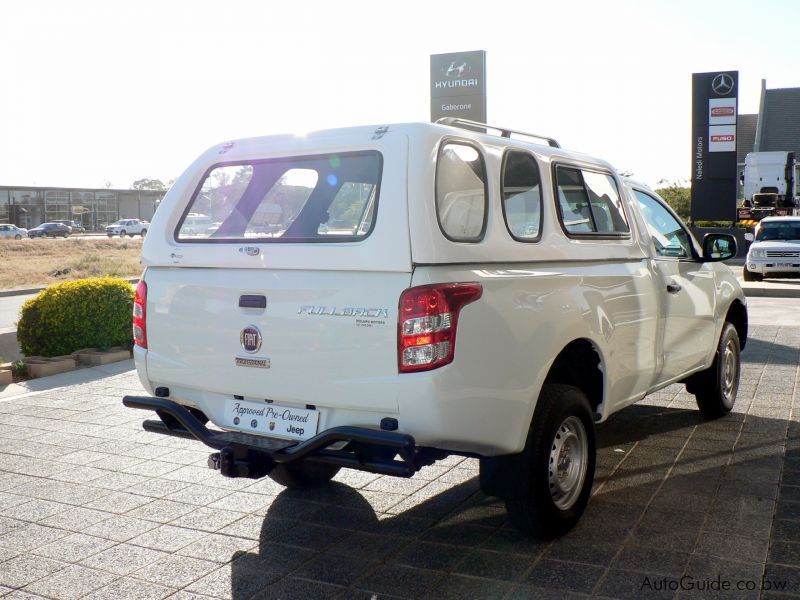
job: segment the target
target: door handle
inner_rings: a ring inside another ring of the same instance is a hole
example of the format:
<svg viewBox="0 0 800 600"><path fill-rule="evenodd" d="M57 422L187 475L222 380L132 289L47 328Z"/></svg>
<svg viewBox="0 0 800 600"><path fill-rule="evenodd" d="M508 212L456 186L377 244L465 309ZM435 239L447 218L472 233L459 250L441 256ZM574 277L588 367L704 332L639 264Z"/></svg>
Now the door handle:
<svg viewBox="0 0 800 600"><path fill-rule="evenodd" d="M669 293L674 294L679 292L682 290L682 286L673 281L671 281L667 284L666 288L668 292Z"/></svg>

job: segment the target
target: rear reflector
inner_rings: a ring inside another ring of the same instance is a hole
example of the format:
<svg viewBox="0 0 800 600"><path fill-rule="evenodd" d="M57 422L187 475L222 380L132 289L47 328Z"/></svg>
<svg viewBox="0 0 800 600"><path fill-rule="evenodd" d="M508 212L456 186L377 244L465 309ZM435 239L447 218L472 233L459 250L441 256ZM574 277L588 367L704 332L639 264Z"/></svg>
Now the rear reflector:
<svg viewBox="0 0 800 600"><path fill-rule="evenodd" d="M133 312L133 334L134 342L138 347L147 348L146 315L147 291L147 286L144 280L140 280L136 288Z"/></svg>
<svg viewBox="0 0 800 600"><path fill-rule="evenodd" d="M405 290L400 297L398 332L398 367L400 373L431 370L450 363L454 359L458 316L462 307L479 299L482 294L482 286L478 283L454 283L419 286Z"/></svg>

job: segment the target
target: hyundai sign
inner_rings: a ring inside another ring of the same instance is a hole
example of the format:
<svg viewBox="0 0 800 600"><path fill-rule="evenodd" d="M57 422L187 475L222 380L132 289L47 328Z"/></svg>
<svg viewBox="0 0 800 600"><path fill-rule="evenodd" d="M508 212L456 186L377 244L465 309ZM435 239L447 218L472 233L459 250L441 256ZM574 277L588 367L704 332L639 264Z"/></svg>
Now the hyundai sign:
<svg viewBox="0 0 800 600"><path fill-rule="evenodd" d="M480 122L486 122L486 101L485 68L486 51L476 51L431 55L430 60L431 121L434 122L443 117L462 118Z"/></svg>
<svg viewBox="0 0 800 600"><path fill-rule="evenodd" d="M693 74L692 165L691 214L693 220L718 220L731 221L736 219L737 171L737 115L738 71Z"/></svg>

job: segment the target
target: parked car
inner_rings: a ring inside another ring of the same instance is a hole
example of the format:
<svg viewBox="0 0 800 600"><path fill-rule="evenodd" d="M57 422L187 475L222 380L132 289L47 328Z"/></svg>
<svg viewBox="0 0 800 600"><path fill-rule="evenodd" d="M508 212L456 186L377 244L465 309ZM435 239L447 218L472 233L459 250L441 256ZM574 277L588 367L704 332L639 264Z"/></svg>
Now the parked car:
<svg viewBox="0 0 800 600"><path fill-rule="evenodd" d="M662 198L643 184L621 178L608 162L559 148L558 142L469 122L451 121L446 124L409 124L334 130L298 137L282 136L248 139L212 148L198 158L164 197L141 251L145 270L136 290L133 319L136 371L149 396L125 396L125 406L155 411L160 418L144 421L146 431L198 439L213 449L208 465L227 477L269 477L286 486L317 484L331 479L342 466L405 478L448 455L479 457L482 491L503 498L513 523L527 534L558 536L577 522L588 501L595 470L595 424L653 392L682 381L708 419L728 414L736 398L748 324L745 298L734 274L721 261L736 256L733 236L708 233L700 244ZM279 205L281 230L264 236L249 235L261 202ZM222 221L215 233L184 233L186 216L203 211Z"/></svg>
<svg viewBox="0 0 800 600"><path fill-rule="evenodd" d="M44 223L32 229L28 230L28 238L45 237L68 237L71 233L71 228L61 223L51 222L53 223Z"/></svg>
<svg viewBox="0 0 800 600"><path fill-rule="evenodd" d="M143 237L148 233L149 222L136 219L121 219L105 228L106 234L110 237L117 235L121 237L127 236L132 237L137 234Z"/></svg>
<svg viewBox="0 0 800 600"><path fill-rule="evenodd" d="M0 224L0 238L9 238L19 240L27 236L28 233L26 229L20 228L15 225L11 224Z"/></svg>
<svg viewBox="0 0 800 600"><path fill-rule="evenodd" d="M55 220L54 223L60 223L67 226L71 228L72 233L85 233L85 228L80 222L71 220Z"/></svg>
<svg viewBox="0 0 800 600"><path fill-rule="evenodd" d="M796 277L800 276L800 217L785 216L781 217L767 217L760 221L755 230L754 236L750 234L745 234L754 238L749 248L743 272L744 281L761 281L764 277L775 276L785 276Z"/></svg>
<svg viewBox="0 0 800 600"><path fill-rule="evenodd" d="M219 227L214 228L215 224L208 215L195 213L190 213L184 219L181 226L181 235L202 236L206 236L210 233L215 233Z"/></svg>

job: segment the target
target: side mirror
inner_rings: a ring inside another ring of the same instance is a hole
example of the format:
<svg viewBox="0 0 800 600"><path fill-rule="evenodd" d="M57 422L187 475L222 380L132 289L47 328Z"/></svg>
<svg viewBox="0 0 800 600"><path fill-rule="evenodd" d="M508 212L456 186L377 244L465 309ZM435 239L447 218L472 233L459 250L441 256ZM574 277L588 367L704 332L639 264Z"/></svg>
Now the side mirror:
<svg viewBox="0 0 800 600"><path fill-rule="evenodd" d="M744 234L744 238L746 241L753 242L755 238L754 234L752 232L748 232Z"/></svg>
<svg viewBox="0 0 800 600"><path fill-rule="evenodd" d="M703 241L703 262L713 262L726 260L735 257L737 253L737 245L735 237L729 234L715 233L709 233L704 236Z"/></svg>

